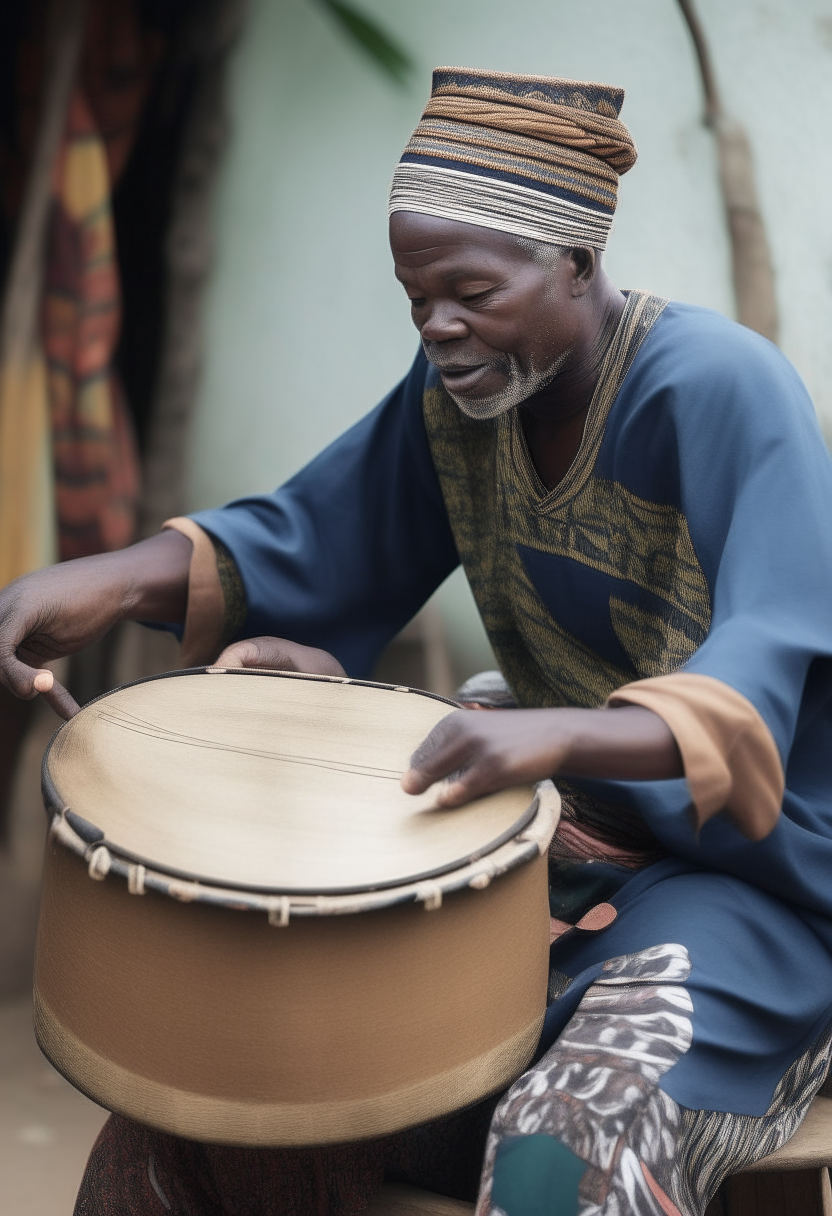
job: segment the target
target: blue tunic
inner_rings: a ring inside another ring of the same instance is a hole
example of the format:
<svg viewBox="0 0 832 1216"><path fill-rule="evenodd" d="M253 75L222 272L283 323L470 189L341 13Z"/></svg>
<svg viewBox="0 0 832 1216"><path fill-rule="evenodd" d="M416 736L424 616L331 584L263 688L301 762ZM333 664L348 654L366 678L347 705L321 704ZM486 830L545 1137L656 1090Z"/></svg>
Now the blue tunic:
<svg viewBox="0 0 832 1216"><path fill-rule="evenodd" d="M375 409L275 493L244 499L193 518L232 552L249 604L244 636L275 634L332 651L352 676L368 676L376 656L462 559L504 673L525 705L597 704L627 681L679 670L714 677L754 705L777 746L787 785L779 822L767 839L752 843L720 814L694 833L687 782L582 782L595 797L636 810L670 857L628 878L611 898L620 915L601 935L570 934L553 946L552 964L574 980L548 1012L544 1046L557 1034L606 959L670 941L684 944L692 963L693 1045L662 1078L662 1087L683 1106L762 1115L782 1074L832 1019L832 470L807 393L790 363L766 340L710 311L674 303L641 311L641 331L617 352L605 380L609 401L590 412L582 451L564 482L550 493L536 481L515 415L476 424L453 407L420 352L405 380Z"/></svg>

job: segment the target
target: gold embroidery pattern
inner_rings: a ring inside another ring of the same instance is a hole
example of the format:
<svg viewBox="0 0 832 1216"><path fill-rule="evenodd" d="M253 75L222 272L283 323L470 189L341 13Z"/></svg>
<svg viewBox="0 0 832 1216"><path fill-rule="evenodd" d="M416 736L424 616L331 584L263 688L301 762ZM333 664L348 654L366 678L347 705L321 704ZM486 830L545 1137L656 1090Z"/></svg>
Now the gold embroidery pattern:
<svg viewBox="0 0 832 1216"><path fill-rule="evenodd" d="M613 690L632 679L634 671L602 657L554 619L535 588L518 553L517 545L570 559L632 585L634 596L610 596L611 626L639 678L669 673L683 664L703 642L710 625L711 609L708 585L695 554L685 517L676 507L646 501L616 482L595 477L593 471L610 409L632 359L666 302L642 293L631 293L590 407L584 439L566 479L552 492L545 491L533 468L514 412L485 423L465 417L440 385L425 390L423 408L428 437L459 554L498 661L519 703L528 706L601 705Z"/></svg>

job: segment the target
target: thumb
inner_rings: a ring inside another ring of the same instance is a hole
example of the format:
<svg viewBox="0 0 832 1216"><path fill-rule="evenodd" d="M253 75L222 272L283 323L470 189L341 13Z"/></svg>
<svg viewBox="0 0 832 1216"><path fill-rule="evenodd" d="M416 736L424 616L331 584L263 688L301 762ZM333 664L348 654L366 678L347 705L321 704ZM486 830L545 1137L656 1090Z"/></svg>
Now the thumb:
<svg viewBox="0 0 832 1216"><path fill-rule="evenodd" d="M15 696L21 699L32 700L39 690L35 685L35 681L38 676L45 674L41 669L29 666L12 654L0 660L0 682Z"/></svg>
<svg viewBox="0 0 832 1216"><path fill-rule="evenodd" d="M260 651L256 641L250 639L231 644L224 649L215 662L214 666L233 667L256 667L261 663Z"/></svg>
<svg viewBox="0 0 832 1216"><path fill-rule="evenodd" d="M31 700L39 693L60 717L67 720L79 712L80 707L71 695L55 678L50 670L31 667L14 656L8 656L0 662L0 683L4 684L15 696L25 700Z"/></svg>

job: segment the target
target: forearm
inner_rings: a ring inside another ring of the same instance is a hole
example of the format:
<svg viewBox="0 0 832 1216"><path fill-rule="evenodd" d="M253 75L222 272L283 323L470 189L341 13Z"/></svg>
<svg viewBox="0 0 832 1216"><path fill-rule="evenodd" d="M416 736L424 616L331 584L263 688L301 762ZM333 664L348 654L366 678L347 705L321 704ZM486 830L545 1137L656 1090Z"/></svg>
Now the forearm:
<svg viewBox="0 0 832 1216"><path fill-rule="evenodd" d="M189 571L192 548L190 540L178 531L166 530L127 549L105 556L121 583L122 604L121 619L138 620L163 623L180 623L184 621L187 607Z"/></svg>
<svg viewBox="0 0 832 1216"><path fill-rule="evenodd" d="M0 682L20 697L33 696L35 674L46 662L81 650L108 632L118 621L134 619L163 623L183 622L187 605L191 542L177 532L166 532L124 550L70 561L39 570L19 579L0 591Z"/></svg>
<svg viewBox="0 0 832 1216"><path fill-rule="evenodd" d="M683 776L682 758L674 736L662 718L650 710L635 706L623 706L619 708L591 709L567 709L552 711L561 717L567 740L565 754L557 768L557 773L567 776L638 781L671 779Z"/></svg>
<svg viewBox="0 0 832 1216"><path fill-rule="evenodd" d="M70 618L79 612L92 628L99 620L105 629L121 620L143 620L162 623L182 623L186 613L191 542L178 532L166 531L121 550L75 559L39 570L18 580L5 589L4 599L31 603L35 614L48 624L56 618Z"/></svg>

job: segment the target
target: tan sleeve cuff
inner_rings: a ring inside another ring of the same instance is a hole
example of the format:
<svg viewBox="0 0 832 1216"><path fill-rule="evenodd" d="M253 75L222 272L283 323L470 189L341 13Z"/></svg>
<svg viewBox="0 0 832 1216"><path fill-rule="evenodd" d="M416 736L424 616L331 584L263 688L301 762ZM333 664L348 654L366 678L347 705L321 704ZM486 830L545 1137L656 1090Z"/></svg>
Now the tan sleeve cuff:
<svg viewBox="0 0 832 1216"><path fill-rule="evenodd" d="M765 721L750 701L730 686L710 676L684 672L634 682L615 691L606 703L611 706L633 704L649 709L663 719L672 732L679 748L696 813L697 830L723 809L741 833L752 840L761 840L774 829L781 809L784 790L784 774L778 750Z"/></svg>
<svg viewBox="0 0 832 1216"><path fill-rule="evenodd" d="M224 631L225 613L225 602L217 564L215 549L208 534L189 517L176 517L165 522L162 528L179 531L191 541L193 546L189 572L187 609L181 648L180 661L184 667L198 666L211 663L216 659L221 648Z"/></svg>

